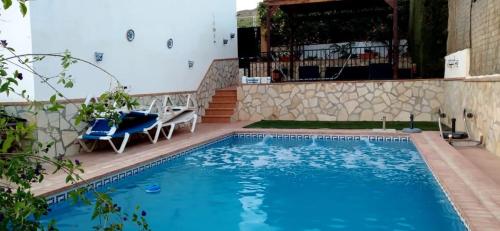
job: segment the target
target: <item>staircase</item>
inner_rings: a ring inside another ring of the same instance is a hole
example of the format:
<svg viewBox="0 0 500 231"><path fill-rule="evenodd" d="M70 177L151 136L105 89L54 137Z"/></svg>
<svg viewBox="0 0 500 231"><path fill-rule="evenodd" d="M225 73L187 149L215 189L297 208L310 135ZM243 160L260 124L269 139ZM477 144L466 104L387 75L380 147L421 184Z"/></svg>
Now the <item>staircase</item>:
<svg viewBox="0 0 500 231"><path fill-rule="evenodd" d="M237 93L236 88L227 88L225 89L221 89L217 90L210 103L208 109L206 109L205 114L202 118L202 123L227 123L231 122L231 117L233 116L236 105L237 97Z"/></svg>

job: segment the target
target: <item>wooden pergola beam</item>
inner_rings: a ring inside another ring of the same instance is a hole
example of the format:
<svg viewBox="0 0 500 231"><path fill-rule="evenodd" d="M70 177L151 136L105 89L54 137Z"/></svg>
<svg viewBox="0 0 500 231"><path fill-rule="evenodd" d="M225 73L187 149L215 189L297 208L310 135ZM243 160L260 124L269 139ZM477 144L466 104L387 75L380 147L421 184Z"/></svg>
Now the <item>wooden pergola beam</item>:
<svg viewBox="0 0 500 231"><path fill-rule="evenodd" d="M396 7L397 3L396 1L392 0L384 0L386 3L394 9Z"/></svg>
<svg viewBox="0 0 500 231"><path fill-rule="evenodd" d="M392 44L393 46L392 50L393 54L393 60L392 58L393 63L392 67L393 71L393 79L398 79L399 77L399 44L400 44L399 39L399 35L398 14L398 0L385 0L393 9L392 19L393 21L393 36L392 40L393 40Z"/></svg>
<svg viewBox="0 0 500 231"><path fill-rule="evenodd" d="M266 35L267 51L266 49L267 55L267 75L270 76L271 76L271 31L272 27L271 26L271 21L273 12L273 7L269 5L267 5L266 22Z"/></svg>

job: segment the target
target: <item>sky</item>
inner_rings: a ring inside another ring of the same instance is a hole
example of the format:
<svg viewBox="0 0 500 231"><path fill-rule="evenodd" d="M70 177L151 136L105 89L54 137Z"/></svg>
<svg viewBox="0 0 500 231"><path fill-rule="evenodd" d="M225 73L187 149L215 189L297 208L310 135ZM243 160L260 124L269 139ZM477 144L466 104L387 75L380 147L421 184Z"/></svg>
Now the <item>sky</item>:
<svg viewBox="0 0 500 231"><path fill-rule="evenodd" d="M237 10L239 11L241 10L252 9L256 8L259 2L262 2L262 0L237 0Z"/></svg>

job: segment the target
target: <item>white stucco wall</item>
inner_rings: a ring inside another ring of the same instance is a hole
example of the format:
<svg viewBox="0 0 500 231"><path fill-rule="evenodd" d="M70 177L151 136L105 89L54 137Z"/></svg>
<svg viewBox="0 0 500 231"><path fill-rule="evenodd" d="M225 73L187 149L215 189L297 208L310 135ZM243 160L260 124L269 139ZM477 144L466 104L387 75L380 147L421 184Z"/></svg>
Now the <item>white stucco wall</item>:
<svg viewBox="0 0 500 231"><path fill-rule="evenodd" d="M237 40L229 38L231 33L236 33L236 0L192 0L188 1L168 0L137 1L129 0L73 0L69 1L51 0L31 1L31 22L34 53L51 53L69 50L73 56L89 60L117 76L124 85L131 86L130 93L136 94L196 90L213 59L237 58ZM76 64L70 68L76 84L75 89L61 89L68 98L82 98L89 94L97 94L109 88L109 79L103 73L85 64ZM47 61L35 64L35 69L41 73L50 76L58 73L60 69L60 59L47 59ZM43 85L35 81L36 99L47 99L54 92ZM126 38L126 32L129 28L135 30L135 41L129 42ZM104 52L104 61L95 63L94 52ZM174 38L174 46L171 50L167 48L168 38ZM194 68L188 69L188 60L194 61ZM223 38L229 39L229 44L223 45ZM215 44L214 41L214 23L215 25Z"/></svg>
<svg viewBox="0 0 500 231"><path fill-rule="evenodd" d="M20 54L31 53L32 48L31 43L30 14L29 14L24 17L21 15L17 1L16 0L8 11L0 10L0 40L7 40L8 46L14 48L16 54ZM22 90L26 90L29 96L34 97L34 85L33 76L30 72L22 70L22 69L10 63L8 65L8 71L10 75L16 70L20 71L23 75L23 80L19 81L19 86L15 88L17 92L21 92ZM24 101L20 96L13 94L8 96L5 94L0 94L0 102L13 102ZM0 54L4 55L4 57L10 57L13 55L6 49L0 47ZM11 60L18 64L20 63L15 60Z"/></svg>

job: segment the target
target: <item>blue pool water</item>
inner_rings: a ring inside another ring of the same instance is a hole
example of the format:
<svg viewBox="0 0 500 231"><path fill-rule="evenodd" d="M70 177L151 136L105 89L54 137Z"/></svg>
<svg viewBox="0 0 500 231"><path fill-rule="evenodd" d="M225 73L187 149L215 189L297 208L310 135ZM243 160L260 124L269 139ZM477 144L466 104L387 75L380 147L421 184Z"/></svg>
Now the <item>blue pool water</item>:
<svg viewBox="0 0 500 231"><path fill-rule="evenodd" d="M148 221L154 230L350 230L418 230L429 231L466 230L459 217L435 181L423 160L411 142L379 141L360 140L340 141L309 139L246 138L233 136L225 141L209 146L108 186L117 190L111 196L126 211L132 211L137 204L146 210ZM65 202L54 207L49 217L57 219L61 230L91 230L93 225L90 219L92 208L83 206L69 207ZM149 194L144 191L145 187L152 184L161 185L161 193ZM134 226L128 225L127 230L135 230Z"/></svg>

